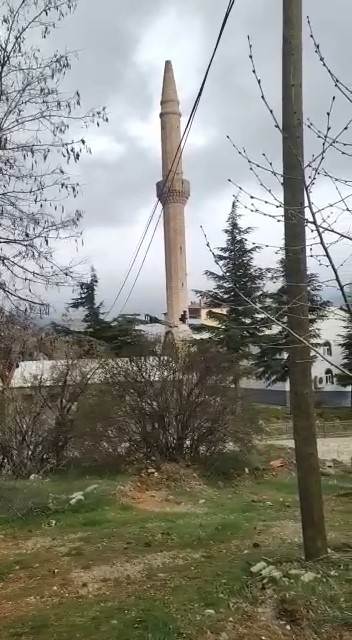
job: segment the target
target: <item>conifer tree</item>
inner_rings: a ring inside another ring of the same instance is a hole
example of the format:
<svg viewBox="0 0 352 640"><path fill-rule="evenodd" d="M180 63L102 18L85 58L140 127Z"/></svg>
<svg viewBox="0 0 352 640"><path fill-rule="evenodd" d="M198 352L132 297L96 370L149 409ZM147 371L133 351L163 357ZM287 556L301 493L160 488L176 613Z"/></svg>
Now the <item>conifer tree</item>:
<svg viewBox="0 0 352 640"><path fill-rule="evenodd" d="M218 267L216 271L206 270L205 275L213 284L213 289L195 292L209 308L208 317L214 321L214 326L204 325L200 327L199 331L206 331L211 339L217 341L220 347L232 354L237 365L248 365L252 362L253 348L259 341L263 331L263 315L254 305L260 305L263 301L264 296L265 270L255 264L255 258L260 248L248 239L252 229L241 225L241 216L238 210L237 202L235 199L224 230L225 238L225 244L215 252L215 260Z"/></svg>
<svg viewBox="0 0 352 640"><path fill-rule="evenodd" d="M346 317L344 323L344 331L340 338L340 343L343 359L341 365L350 375L339 373L337 376L337 381L339 385L346 387L352 385L352 318L350 314L346 312Z"/></svg>
<svg viewBox="0 0 352 640"><path fill-rule="evenodd" d="M74 330L65 325L52 323L53 329L58 333L79 339L85 338L92 343L98 343L106 346L111 353L118 356L130 355L138 349L144 352L147 340L143 332L136 326L142 323L136 314L125 314L109 320L105 317L103 301L97 302L97 289L99 282L96 270L92 266L89 280L79 281L77 294L68 305L69 309L83 312L82 321L84 326L82 330Z"/></svg>
<svg viewBox="0 0 352 640"><path fill-rule="evenodd" d="M84 311L84 315L82 319L85 325L87 330L94 330L101 321L102 319L101 315L102 303L97 304L96 297L96 291L98 284L98 278L94 267L91 267L91 272L89 280L79 282L79 289L77 294L68 305L69 309L80 310Z"/></svg>
<svg viewBox="0 0 352 640"><path fill-rule="evenodd" d="M263 380L270 386L276 383L288 381L289 372L289 354L290 334L286 328L273 323L267 326L267 330L261 340L254 358L257 378ZM326 316L329 303L321 297L322 286L316 274L311 273L307 275L309 310L309 322L310 330L308 338L311 344L319 347L320 332L317 324ZM278 267L271 272L271 281L279 285L276 290L268 294L267 301L267 310L272 317L276 318L286 326L289 310L288 290L285 281L285 265L283 257L279 262Z"/></svg>

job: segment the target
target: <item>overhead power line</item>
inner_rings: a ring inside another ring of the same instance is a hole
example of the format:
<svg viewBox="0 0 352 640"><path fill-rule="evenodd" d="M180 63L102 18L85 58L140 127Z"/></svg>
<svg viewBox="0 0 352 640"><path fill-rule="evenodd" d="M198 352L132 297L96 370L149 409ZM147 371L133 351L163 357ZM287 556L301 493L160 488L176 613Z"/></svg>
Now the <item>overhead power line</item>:
<svg viewBox="0 0 352 640"><path fill-rule="evenodd" d="M120 288L117 293L107 313L109 315L119 299L125 287L142 247L157 210L161 198L166 194L166 197L172 187L174 178L191 130L199 105L212 65L220 44L224 31L236 1L237 0L230 0L224 16L214 48L208 64L200 87L195 100L179 145L176 152L172 163L164 182L164 186L159 198L157 200L147 221L145 228L139 241ZM162 214L162 209L159 214L150 239L139 268L128 294L121 308L119 315L122 314L133 292L145 262L158 227ZM171 181L168 180L171 175Z"/></svg>
<svg viewBox="0 0 352 640"><path fill-rule="evenodd" d="M273 316L269 313L261 306L257 304L250 298L244 295L232 282L232 286L236 293L238 295L247 303L269 319L275 324L284 329L292 336L297 339L299 343L309 347L311 351L320 357L331 366L332 366L345 375L352 377L349 371L336 363L324 354L323 354L313 345L302 336L299 335L278 319L278 316ZM223 275L227 278L216 256L214 251L211 246L203 227L201 227L202 233L203 233L206 245L212 256L216 265L217 265Z"/></svg>

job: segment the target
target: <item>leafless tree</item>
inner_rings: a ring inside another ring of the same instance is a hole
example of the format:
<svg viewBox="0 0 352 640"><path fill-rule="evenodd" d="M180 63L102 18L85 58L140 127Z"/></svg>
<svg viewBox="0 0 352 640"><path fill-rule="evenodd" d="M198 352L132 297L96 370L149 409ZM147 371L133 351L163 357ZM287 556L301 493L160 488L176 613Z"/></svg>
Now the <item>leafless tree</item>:
<svg viewBox="0 0 352 640"><path fill-rule="evenodd" d="M170 344L168 349L149 357L111 361L105 371L105 382L110 390L115 409L114 429L118 435L120 447L122 442L126 456L157 462L195 460L202 454L224 451L229 447L238 447L245 451L249 448L258 429L256 423L250 420L244 409L239 416L236 405L234 389L229 386L233 370L233 361L201 339L197 344Z"/></svg>
<svg viewBox="0 0 352 640"><path fill-rule="evenodd" d="M29 317L22 313L18 312L10 312L0 309L0 425L5 423L9 390L15 372L21 360L30 360L38 356L40 348L38 336L32 323Z"/></svg>
<svg viewBox="0 0 352 640"><path fill-rule="evenodd" d="M298 0L294 2L283 0L283 68L282 91L282 128L285 261L286 279L289 303L295 309L288 314L288 327L291 332L289 370L291 407L297 466L297 472L302 524L303 540L306 560L312 560L327 554L327 544L323 506L323 501L315 425L314 400L311 376L311 360L310 347L303 342L309 335L309 317L305 211L305 194L303 120L302 75L302 0Z"/></svg>
<svg viewBox="0 0 352 640"><path fill-rule="evenodd" d="M35 390L41 401L49 421L52 425L51 436L48 443L55 468L63 464L70 442L74 439L75 419L78 403L87 392L90 384L99 381L101 366L99 359L95 360L88 360L79 358L79 354L68 341L68 349L65 360L53 362L49 374L49 379L42 375L38 377Z"/></svg>
<svg viewBox="0 0 352 640"><path fill-rule="evenodd" d="M350 138L352 123L352 117L341 123L338 114L343 102L352 103L352 91L330 67L317 40L311 23L308 18L308 26L311 39L317 57L327 73L327 89L331 80L333 94L329 99L323 114L325 125L318 125L309 117L304 121L305 137L305 147L311 149L311 155L302 168L304 172L304 189L305 193L304 214L307 231L307 244L309 260L318 264L320 268L326 270L327 276L320 279L326 287L337 288L341 296L345 310L352 316L352 307L349 294L350 283L344 275L346 264L351 259L352 235L350 231L352 182L349 178L349 163L352 152L352 144ZM282 194L283 178L283 171L275 165L265 151L256 158L250 156L245 149L240 147L228 136L229 140L239 157L247 164L252 176L258 181L256 191L252 192L230 179L236 187L240 206L252 214L256 213L282 224L284 211ZM252 41L248 38L251 69L259 90L260 97L279 136L283 135L281 120L270 105L255 57L255 51ZM331 192L329 200L324 202L319 195L320 187ZM338 257L338 249L344 247L345 258ZM279 254L281 247L265 244L273 249ZM337 175L336 166L341 170Z"/></svg>
<svg viewBox="0 0 352 640"><path fill-rule="evenodd" d="M79 161L83 151L90 151L81 130L91 124L107 120L105 109L99 109L83 113L79 91L70 96L62 90L62 82L69 71L75 54L67 51L48 54L44 42L58 23L75 10L78 0L1 0L0 5L0 152L1 156L0 181L0 293L8 303L28 307L34 304L45 306L40 293L43 287L67 284L74 272L73 262L63 267L55 261L53 243L59 239L77 237L82 211L66 212L65 205L66 198L75 198L79 192L79 184L71 178L68 165Z"/></svg>
<svg viewBox="0 0 352 640"><path fill-rule="evenodd" d="M6 419L0 427L0 451L1 469L17 477L28 477L33 474L38 474L45 470L50 470L52 463L51 451L49 446L52 428L48 420L42 401L35 393L28 396L10 392L8 398Z"/></svg>
<svg viewBox="0 0 352 640"><path fill-rule="evenodd" d="M55 359L56 353L60 353L65 359L67 351L67 342L59 338L54 334L44 331L35 323L35 319L29 315L18 310L8 311L4 309L0 309L0 408L2 412L5 410L6 398L7 392L10 386L17 367L21 361L29 361L41 359ZM3 416L0 420L3 423Z"/></svg>
<svg viewBox="0 0 352 640"><path fill-rule="evenodd" d="M0 309L0 379L2 387L5 388L9 386L15 370L21 360L26 359L30 360L38 347L37 338L34 328L29 317L24 314L9 312Z"/></svg>
<svg viewBox="0 0 352 640"><path fill-rule="evenodd" d="M75 417L78 403L99 374L100 361L80 359L72 344L67 343L66 359L59 361L35 361L33 371L28 374L24 372L16 387L10 387L7 391L6 414L4 422L0 426L0 452L3 468L18 476L24 476L58 468L65 462L69 447L75 435Z"/></svg>
<svg viewBox="0 0 352 640"><path fill-rule="evenodd" d="M269 103L254 55L253 45L249 37L249 55L252 72L258 86L261 99L279 135L283 150L283 167L278 169L264 151L259 158L250 157L246 150L229 139L239 157L246 162L257 183L255 194L230 179L236 187L239 204L250 212L259 214L285 225L285 256L286 282L290 299L286 311L291 342L288 346L290 357L291 408L293 417L305 554L308 560L324 554L327 548L317 447L315 432L311 373L312 351L308 336L309 330L307 296L307 247L309 258L330 269L331 275L322 282L328 286L337 286L346 311L352 316L352 307L348 292L350 285L343 277L342 268L352 255L337 262L336 246L342 242L351 242L350 223L352 211L350 205L352 181L342 172L341 176L335 175L336 157L341 164L341 156L350 159L352 146L350 140L352 117L340 126L333 125L337 96L333 96L326 110L326 124L322 128L309 119L303 122L302 94L302 0L283 0L283 103L282 120ZM310 33L317 56L333 83L335 92L343 99L352 102L352 91L330 68L314 35L312 27L309 22ZM329 186L333 194L329 202L320 202L318 190L319 186ZM313 153L308 161L304 161L304 142L312 143ZM283 247L265 244L279 254ZM271 321L281 322L278 316Z"/></svg>

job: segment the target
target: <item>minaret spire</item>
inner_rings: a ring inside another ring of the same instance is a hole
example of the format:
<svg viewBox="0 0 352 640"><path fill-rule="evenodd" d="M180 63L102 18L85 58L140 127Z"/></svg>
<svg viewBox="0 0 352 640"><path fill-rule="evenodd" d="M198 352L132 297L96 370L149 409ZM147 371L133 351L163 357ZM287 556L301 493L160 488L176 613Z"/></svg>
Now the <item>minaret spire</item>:
<svg viewBox="0 0 352 640"><path fill-rule="evenodd" d="M167 312L167 319L175 338L188 313L188 300L186 262L186 250L184 209L190 194L190 186L188 181L183 178L181 143L181 113L172 64L168 59L165 64L161 100L161 110L160 115L161 123L162 179L157 185L157 195L163 207L166 278Z"/></svg>
<svg viewBox="0 0 352 640"><path fill-rule="evenodd" d="M166 60L165 64L163 82L161 100L161 114L169 113L181 116L179 101L177 93L176 84L172 64L170 60Z"/></svg>

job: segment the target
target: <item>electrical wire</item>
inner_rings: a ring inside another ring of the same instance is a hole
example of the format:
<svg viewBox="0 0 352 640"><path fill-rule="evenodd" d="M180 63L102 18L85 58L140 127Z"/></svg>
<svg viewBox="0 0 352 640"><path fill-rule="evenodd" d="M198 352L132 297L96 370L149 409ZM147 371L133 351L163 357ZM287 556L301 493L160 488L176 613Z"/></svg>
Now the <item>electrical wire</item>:
<svg viewBox="0 0 352 640"><path fill-rule="evenodd" d="M303 337L299 335L275 317L270 314L262 307L246 296L232 283L233 288L237 294L246 302L258 311L290 334L302 344L306 346L330 365L345 375L352 378L351 372L337 364L321 352ZM205 239L206 245L212 256L216 264L226 278L227 277L217 259L203 228L202 231Z"/></svg>
<svg viewBox="0 0 352 640"><path fill-rule="evenodd" d="M145 262L158 227L162 216L163 210L161 210L158 217L157 221L154 227L153 232L148 244L147 248L145 252L141 263L128 295L127 296L119 313L120 316L127 305L136 285ZM175 171L176 173L180 159L182 156L183 150L188 139L189 134L191 129L197 109L195 109L191 123L187 130L185 129L186 134L184 138L184 142ZM168 189L167 196L172 185L172 182L171 182ZM176 152L175 158L177 157L178 151ZM167 182L165 180L164 184Z"/></svg>
<svg viewBox="0 0 352 640"><path fill-rule="evenodd" d="M158 200L149 217L146 225L142 235L138 243L132 258L130 262L121 285L111 305L105 315L108 316L111 312L115 306L126 284L130 274L137 259L142 246L151 224L157 208Z"/></svg>
<svg viewBox="0 0 352 640"><path fill-rule="evenodd" d="M196 115L199 105L213 62L220 44L222 37L236 0L230 0L218 34L214 48L205 72L201 85L194 103L184 131L179 144L172 163L164 182L164 186L162 191L154 206L152 211L148 219L146 227L138 244L135 252L122 284L109 309L107 315L111 313L125 286L137 259L142 246L157 209L159 202L165 197L164 189L167 188L166 197L167 197L172 186L173 182L175 176ZM119 315L122 314L133 292L142 269L144 265L162 215L162 210L161 210L140 266L129 292L120 311ZM173 171L171 181L168 180Z"/></svg>

